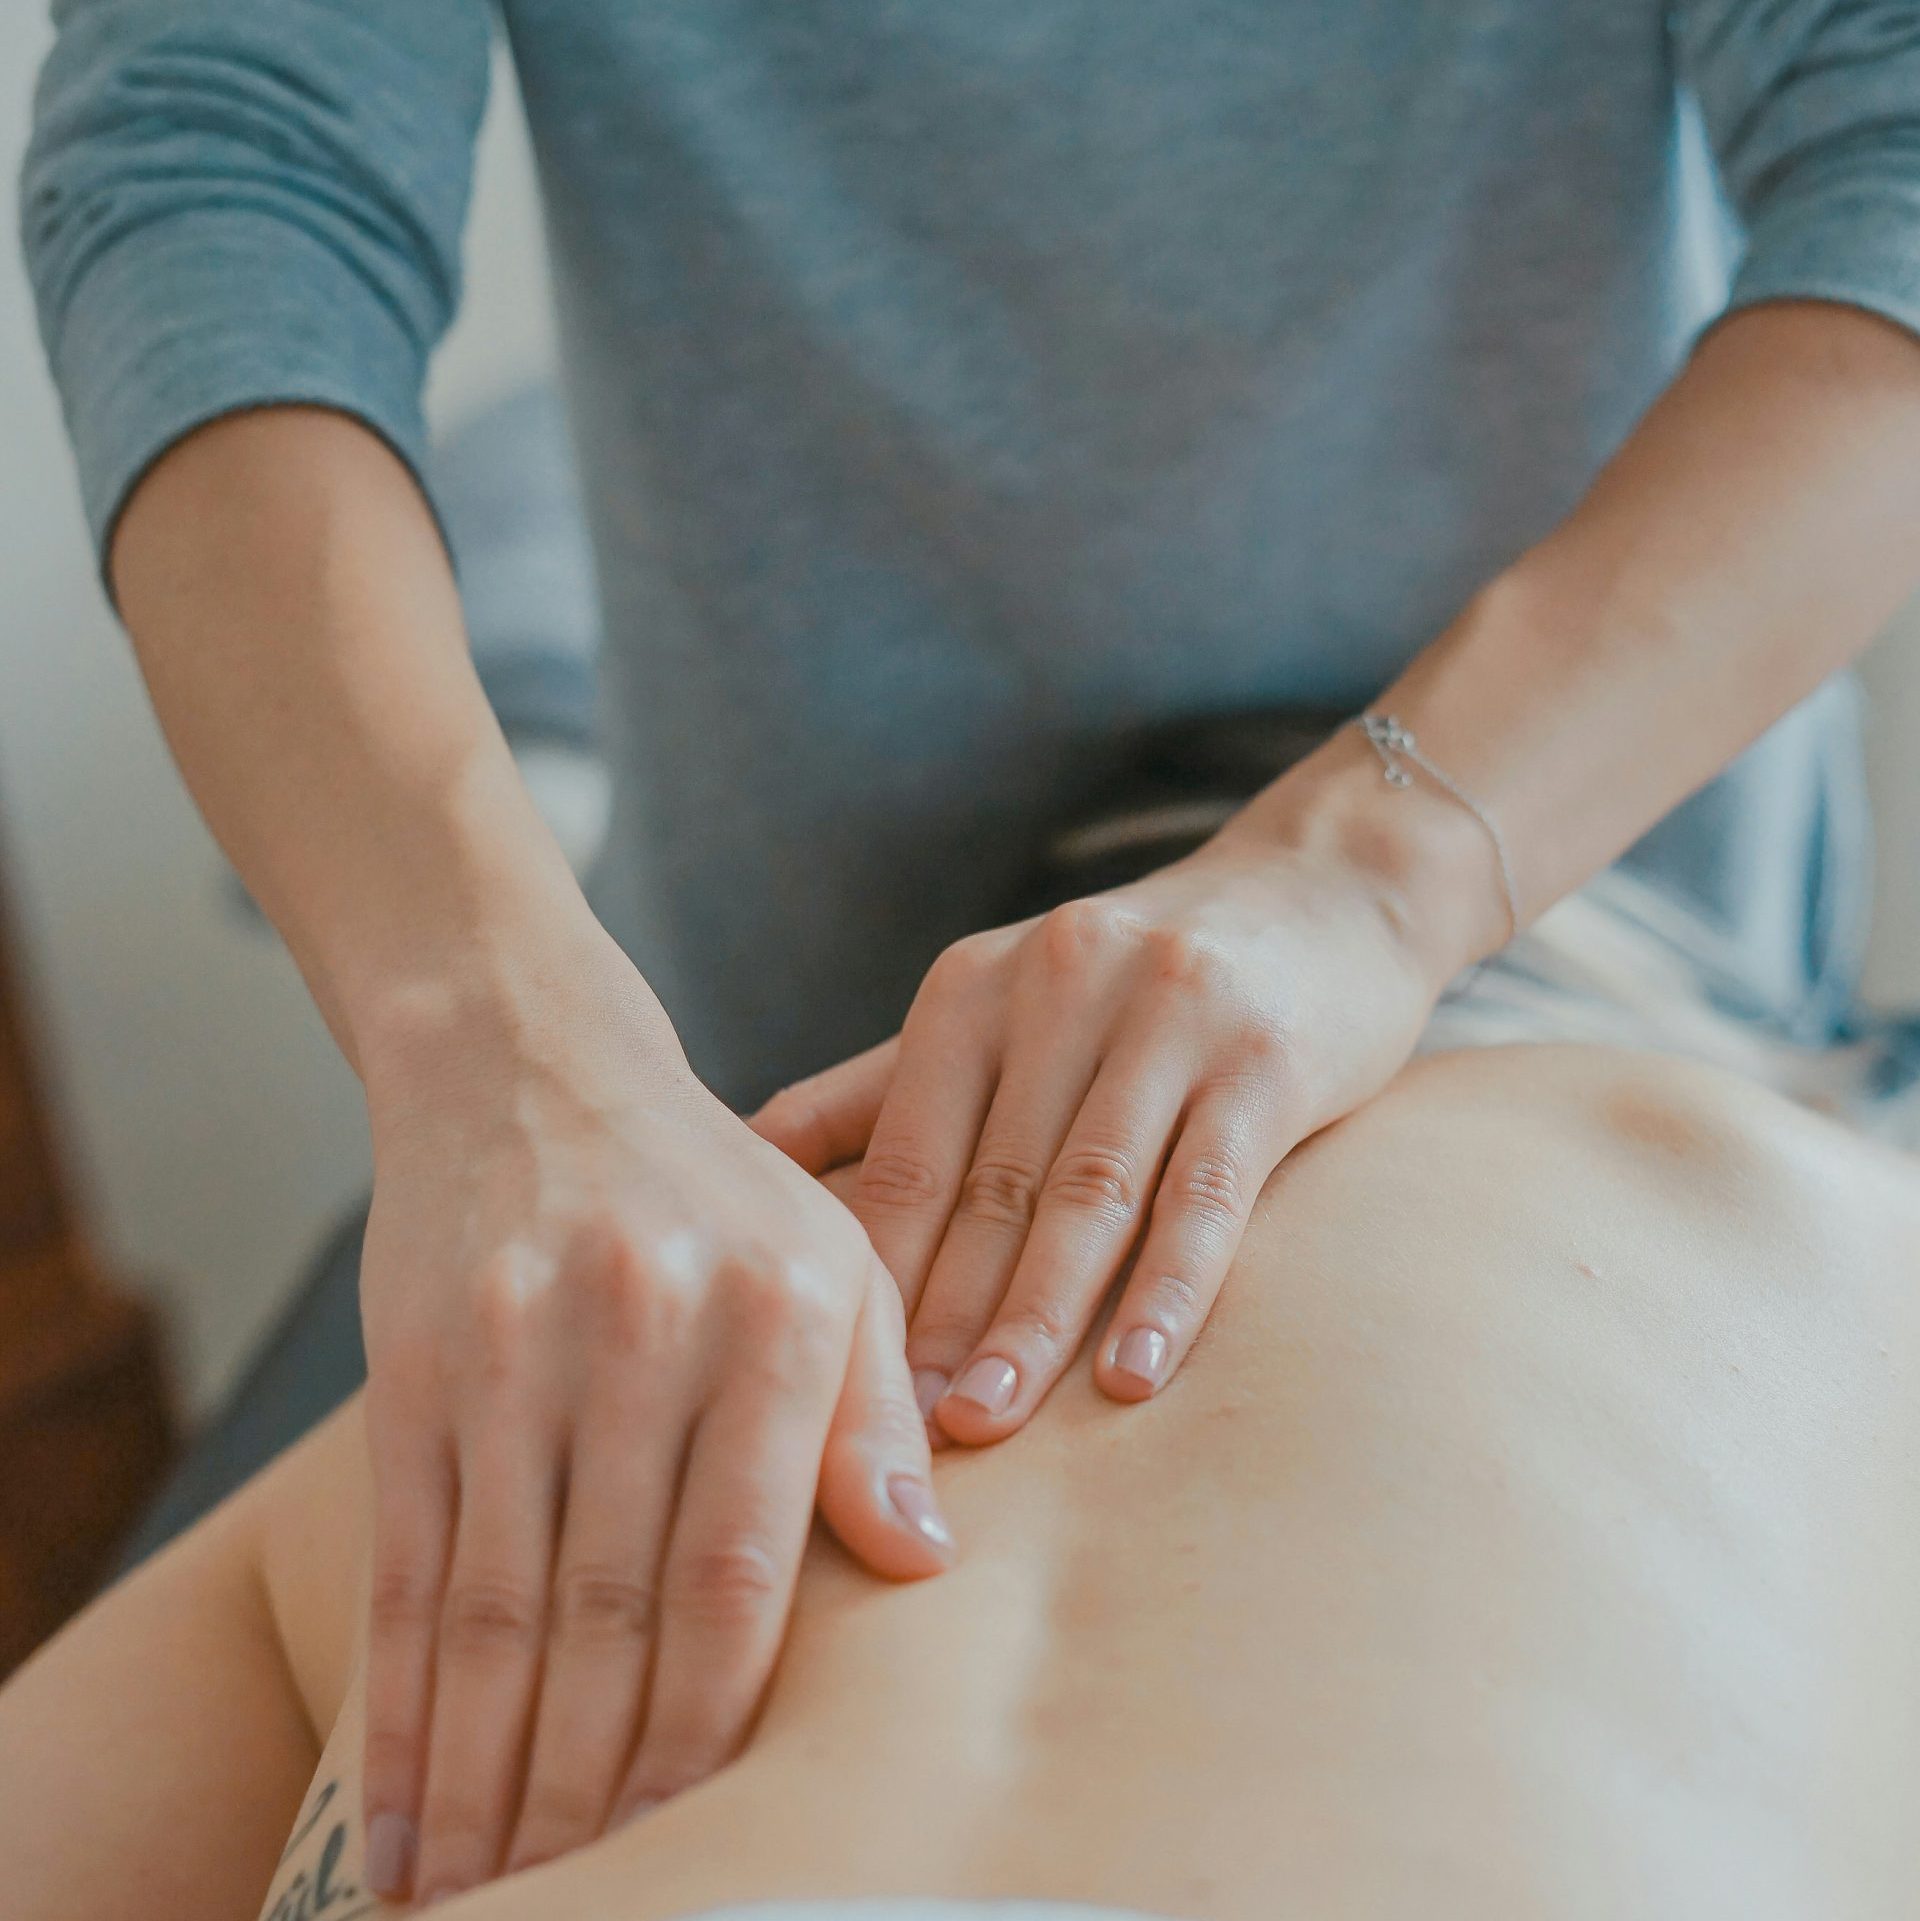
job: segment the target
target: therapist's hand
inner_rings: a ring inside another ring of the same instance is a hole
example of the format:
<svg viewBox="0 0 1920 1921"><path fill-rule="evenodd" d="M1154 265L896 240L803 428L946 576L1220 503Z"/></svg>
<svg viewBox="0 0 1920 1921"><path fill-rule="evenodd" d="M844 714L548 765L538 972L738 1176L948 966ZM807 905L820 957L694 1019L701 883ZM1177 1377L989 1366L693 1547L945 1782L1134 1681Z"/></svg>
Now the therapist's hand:
<svg viewBox="0 0 1920 1921"><path fill-rule="evenodd" d="M897 1038L778 1094L753 1123L804 1166L816 1169L865 1154L851 1202L908 1305L908 1350L921 1407L946 1437L972 1445L1001 1439L1026 1421L1074 1356L1129 1254L1139 1253L1096 1360L1095 1381L1117 1400L1146 1399L1176 1371L1211 1310L1263 1183L1296 1142L1355 1108L1405 1062L1452 967L1413 912L1394 872L1402 854L1361 816L1335 832L1275 827L1257 805L1195 854L1136 883L958 943L933 965ZM1390 791L1400 825L1430 825L1422 801Z"/></svg>
<svg viewBox="0 0 1920 1921"><path fill-rule="evenodd" d="M638 976L610 949L548 970L518 1010L432 1018L367 1075L377 1177L362 1274L370 1374L367 1408L376 1485L366 1782L370 1878L382 1892L430 1898L564 1852L697 1781L741 1745L777 1653L815 1503L847 1548L879 1574L906 1579L939 1571L952 1551L929 1485L927 1443L904 1362L901 1302L852 1214L697 1085Z"/></svg>

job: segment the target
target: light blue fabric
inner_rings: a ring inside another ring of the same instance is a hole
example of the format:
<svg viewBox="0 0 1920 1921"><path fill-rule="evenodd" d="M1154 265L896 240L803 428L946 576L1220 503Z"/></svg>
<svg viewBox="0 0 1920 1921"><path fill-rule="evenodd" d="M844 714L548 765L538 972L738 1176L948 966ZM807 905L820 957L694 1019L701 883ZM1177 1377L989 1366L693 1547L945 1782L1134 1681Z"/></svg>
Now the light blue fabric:
<svg viewBox="0 0 1920 1921"><path fill-rule="evenodd" d="M941 943L999 914L1045 829L1115 767L1133 727L1174 714L1365 698L1575 500L1722 299L1689 251L1678 101L1691 90L1748 239L1731 300L1819 294L1920 327L1920 0L1378 0L1202 0L1177 8L1079 0L505 0L544 177L575 422L604 609L606 738L620 784L601 909L674 1011L696 1067L741 1099L883 1033ZM135 477L175 436L227 408L286 398L349 409L421 467L420 376L454 304L472 137L484 98L490 16L479 0L63 0L23 183L23 231L94 529L104 539ZM1869 861L1851 688L1837 682L1630 856L1734 934L1750 971L1739 996L1811 1036L1846 1018Z"/></svg>

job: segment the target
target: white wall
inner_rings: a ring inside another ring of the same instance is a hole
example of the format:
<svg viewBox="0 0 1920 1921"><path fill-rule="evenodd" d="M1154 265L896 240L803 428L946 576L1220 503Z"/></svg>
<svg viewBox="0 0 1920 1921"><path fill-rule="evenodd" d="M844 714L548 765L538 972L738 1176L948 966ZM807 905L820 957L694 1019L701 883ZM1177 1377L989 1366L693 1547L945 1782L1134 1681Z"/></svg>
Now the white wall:
<svg viewBox="0 0 1920 1921"><path fill-rule="evenodd" d="M0 170L8 212L0 263L0 805L17 929L26 953L72 1169L97 1236L121 1273L162 1293L172 1313L182 1384L200 1406L229 1379L320 1235L365 1184L368 1166L357 1092L278 945L229 911L219 858L188 804L156 734L126 648L94 586L53 397L44 374L11 228L11 183L25 135L31 77L45 43L44 0L0 0ZM485 137L470 245L470 300L433 378L430 411L443 418L525 377L552 354L530 168L510 86L499 87ZM1875 756L1882 787L1884 924L1872 961L1876 989L1920 1000L1920 878L1910 854L1920 828L1920 629L1876 657Z"/></svg>
<svg viewBox="0 0 1920 1921"><path fill-rule="evenodd" d="M127 648L95 585L54 397L46 377L15 241L12 184L26 134L32 77L48 38L44 0L0 0L0 413L0 820L14 927L43 1031L41 1051L63 1123L67 1160L95 1234L119 1272L165 1297L183 1392L200 1407L232 1376L318 1239L367 1183L367 1151L358 1092L277 941L233 912L219 855L184 795L151 718ZM483 145L470 251L471 301L434 374L429 411L443 419L528 376L552 353L531 173L510 84L497 92Z"/></svg>

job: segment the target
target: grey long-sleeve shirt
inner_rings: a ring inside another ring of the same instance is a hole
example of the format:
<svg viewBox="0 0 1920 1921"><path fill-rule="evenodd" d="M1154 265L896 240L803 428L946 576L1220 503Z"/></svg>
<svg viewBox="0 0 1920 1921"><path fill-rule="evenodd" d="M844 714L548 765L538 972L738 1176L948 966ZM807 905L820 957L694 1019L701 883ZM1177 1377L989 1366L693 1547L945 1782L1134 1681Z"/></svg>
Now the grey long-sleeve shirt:
<svg viewBox="0 0 1920 1921"><path fill-rule="evenodd" d="M1722 300L1686 251L1678 98L1694 94L1745 239L1731 300L1828 296L1920 328L1920 0L1190 0L505 0L544 181L578 443L605 614L608 743L618 771L615 841L600 905L674 1012L697 1067L740 1098L883 1033L942 942L998 914L1039 833L1109 768L1125 730L1157 717L1297 700L1361 702L1572 503ZM280 399L327 403L360 417L419 469L421 375L452 308L491 13L470 0L62 0L22 188L25 240L93 525L102 540L137 476L174 438L223 411ZM1847 683L1806 705L1633 853L1740 935L1754 1009L1818 1034L1849 1002L1869 855Z"/></svg>

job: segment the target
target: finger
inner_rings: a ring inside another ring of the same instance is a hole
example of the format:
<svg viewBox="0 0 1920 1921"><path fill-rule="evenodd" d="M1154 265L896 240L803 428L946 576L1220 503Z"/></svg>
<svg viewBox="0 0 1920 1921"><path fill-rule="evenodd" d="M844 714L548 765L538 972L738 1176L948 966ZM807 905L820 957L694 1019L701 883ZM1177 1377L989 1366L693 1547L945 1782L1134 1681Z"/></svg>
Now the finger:
<svg viewBox="0 0 1920 1921"><path fill-rule="evenodd" d="M614 1821L635 1815L699 1782L732 1757L744 1740L779 1648L811 1519L824 1441L845 1356L837 1366L820 1367L816 1357L767 1365L740 1363L695 1431L664 1566L659 1636L640 1741L615 1804Z"/></svg>
<svg viewBox="0 0 1920 1921"><path fill-rule="evenodd" d="M957 1439L970 1422L949 1423L949 1402L962 1399L989 1417L999 1416L1019 1396L1019 1380L1007 1356L970 1357L999 1309L1036 1214L1042 1184L1095 1077L1104 1010L1084 1002L1063 1016L1059 998L1029 976L1016 995L1005 1062L972 1159L926 1284L910 1315L907 1349L918 1392L926 1395L930 1378L948 1382L934 1415L945 1434Z"/></svg>
<svg viewBox="0 0 1920 1921"><path fill-rule="evenodd" d="M811 1174L819 1176L833 1168L859 1159L866 1151L898 1058L900 1036L893 1038L775 1093L749 1120L748 1125Z"/></svg>
<svg viewBox="0 0 1920 1921"><path fill-rule="evenodd" d="M500 1420L461 1451L461 1514L439 1624L431 1738L423 1806L417 1886L424 1901L477 1887L497 1872L520 1789L525 1746L539 1671L559 1488L548 1456L531 1446L523 1430Z"/></svg>
<svg viewBox="0 0 1920 1921"><path fill-rule="evenodd" d="M956 1377L956 1389L939 1404L938 1419L948 1436L974 1446L1004 1438L1025 1423L1078 1352L1101 1303L1137 1240L1189 1088L1186 1064L1144 1025L1125 1036L1103 1064L1045 1179L1032 1223L1002 1299ZM1013 1390L1002 1404L967 1396L958 1385L976 1379L997 1394L1010 1378Z"/></svg>
<svg viewBox="0 0 1920 1921"><path fill-rule="evenodd" d="M611 1389L584 1414L574 1445L566 1517L552 1587L544 1670L524 1793L506 1860L510 1872L557 1857L601 1835L639 1727L647 1665L657 1632L660 1568L684 1453L684 1426L632 1405L630 1397Z"/></svg>
<svg viewBox="0 0 1920 1921"><path fill-rule="evenodd" d="M387 1415L391 1403L375 1388L367 1400L370 1457L376 1464L367 1680L364 1798L369 1889L383 1900L402 1901L412 1892L418 1855L418 1827L432 1704L433 1652L452 1536L456 1493L450 1454L427 1443L415 1422Z"/></svg>
<svg viewBox="0 0 1920 1921"><path fill-rule="evenodd" d="M954 1542L932 1487L928 1437L904 1356L904 1315L897 1288L876 1260L855 1334L852 1355L823 1455L818 1494L820 1514L846 1548L876 1573L894 1579L916 1579L942 1571L953 1559Z"/></svg>
<svg viewBox="0 0 1920 1921"><path fill-rule="evenodd" d="M1181 1131L1155 1195L1146 1238L1096 1359L1095 1382L1114 1399L1137 1402L1155 1394L1179 1367L1213 1307L1244 1234L1254 1202L1284 1150L1273 1145L1272 1118L1259 1116L1245 1098L1215 1095L1196 1102Z"/></svg>
<svg viewBox="0 0 1920 1921"><path fill-rule="evenodd" d="M943 954L908 1014L892 1082L876 1121L850 1204L911 1314L956 1203L993 1093L999 1042L993 984L964 948Z"/></svg>

